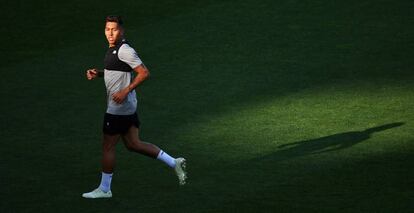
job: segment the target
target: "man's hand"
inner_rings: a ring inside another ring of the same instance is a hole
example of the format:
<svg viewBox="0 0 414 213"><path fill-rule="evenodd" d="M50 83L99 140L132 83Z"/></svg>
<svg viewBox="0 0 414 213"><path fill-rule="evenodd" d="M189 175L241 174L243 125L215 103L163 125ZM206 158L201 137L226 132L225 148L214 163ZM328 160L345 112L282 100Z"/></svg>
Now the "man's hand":
<svg viewBox="0 0 414 213"><path fill-rule="evenodd" d="M92 80L98 76L98 72L97 69L88 69L86 72L86 76L88 80Z"/></svg>
<svg viewBox="0 0 414 213"><path fill-rule="evenodd" d="M117 103L118 104L122 104L125 99L130 91L129 88L130 87L127 87L113 94L112 97L113 101Z"/></svg>

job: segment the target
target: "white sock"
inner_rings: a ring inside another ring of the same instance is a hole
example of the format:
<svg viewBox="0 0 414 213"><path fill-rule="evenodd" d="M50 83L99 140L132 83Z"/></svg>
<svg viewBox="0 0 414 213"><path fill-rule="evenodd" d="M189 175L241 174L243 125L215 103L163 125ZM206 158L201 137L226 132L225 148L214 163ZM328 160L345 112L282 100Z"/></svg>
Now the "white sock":
<svg viewBox="0 0 414 213"><path fill-rule="evenodd" d="M157 159L162 161L168 165L169 167L174 168L176 164L175 159L171 157L171 156L164 152L165 151L160 150L159 155L158 153Z"/></svg>
<svg viewBox="0 0 414 213"><path fill-rule="evenodd" d="M110 174L102 172L101 182L99 187L102 191L106 192L110 191L112 177L113 173L110 173Z"/></svg>

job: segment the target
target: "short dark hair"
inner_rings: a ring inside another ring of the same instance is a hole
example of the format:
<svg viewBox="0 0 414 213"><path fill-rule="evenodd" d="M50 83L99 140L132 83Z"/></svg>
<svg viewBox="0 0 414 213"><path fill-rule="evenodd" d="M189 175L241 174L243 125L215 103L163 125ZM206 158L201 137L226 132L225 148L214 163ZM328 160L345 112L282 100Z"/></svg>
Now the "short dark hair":
<svg viewBox="0 0 414 213"><path fill-rule="evenodd" d="M118 25L122 27L123 25L122 17L117 15L110 15L106 17L105 22L105 23L110 22L114 22L118 23Z"/></svg>

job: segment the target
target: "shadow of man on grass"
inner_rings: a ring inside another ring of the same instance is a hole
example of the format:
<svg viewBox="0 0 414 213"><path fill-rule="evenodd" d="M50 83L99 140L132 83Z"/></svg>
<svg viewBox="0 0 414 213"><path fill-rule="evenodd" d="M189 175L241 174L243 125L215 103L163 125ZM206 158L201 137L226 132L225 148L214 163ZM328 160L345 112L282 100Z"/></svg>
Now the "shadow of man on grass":
<svg viewBox="0 0 414 213"><path fill-rule="evenodd" d="M281 153L281 157L295 157L328 152L345 149L351 147L368 139L372 136L373 133L384 131L389 129L399 127L405 124L402 122L396 122L375 127L367 129L363 131L354 131L336 134L320 138L302 141L286 144L280 145L281 150L276 153L276 155Z"/></svg>
<svg viewBox="0 0 414 213"><path fill-rule="evenodd" d="M338 174L332 174L331 170L317 171L311 175L307 167L313 167L313 163L306 163L301 166L296 167L295 162L281 163L284 161L311 155L316 155L322 153L333 152L346 149L365 141L377 133L402 126L404 122L395 122L359 131L352 131L336 134L314 139L301 141L280 145L276 151L268 155L262 156L233 165L227 170L232 178L231 180L220 186L224 193L230 191L234 194L239 194L243 195L243 200L247 197L257 199L257 196L270 200L277 199L284 200L286 194L289 196L308 196L312 196L313 192L313 187L326 184L323 179L318 179L320 174L327 175L332 175L332 177L339 177ZM353 176L352 172L358 172L362 167L356 167L350 170L344 172L351 172L342 174L347 176L344 180L349 179L353 180L359 178L358 176ZM341 185L342 189L347 189L348 194L340 195L342 199L348 196L354 195L352 189L345 185ZM316 190L316 194L324 192L325 189ZM383 168L388 168L386 164ZM218 178L218 183L222 181ZM220 173L218 176L224 174Z"/></svg>

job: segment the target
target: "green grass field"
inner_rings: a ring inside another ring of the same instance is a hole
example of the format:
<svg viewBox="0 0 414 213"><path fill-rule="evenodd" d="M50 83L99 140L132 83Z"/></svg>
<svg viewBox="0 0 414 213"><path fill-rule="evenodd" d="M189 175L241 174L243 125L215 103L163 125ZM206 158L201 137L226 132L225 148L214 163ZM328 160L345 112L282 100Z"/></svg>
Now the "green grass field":
<svg viewBox="0 0 414 213"><path fill-rule="evenodd" d="M195 1L180 0L172 2L114 1L43 1L34 2L14 1L3 4L2 41L0 56L1 113L0 212L411 212L414 208L414 15L414 3L408 0L352 1L299 1L295 0ZM160 162L129 152L120 143L117 148L117 164L112 186L113 198L108 200L85 200L80 195L98 186L100 180L101 124L105 110L105 90L103 79L90 82L84 77L85 69L103 66L103 57L107 47L103 32L103 18L110 13L124 16L127 36L151 72L151 78L138 91L142 138L157 145L174 156L184 156L188 159L189 185L179 187L173 172Z"/></svg>

